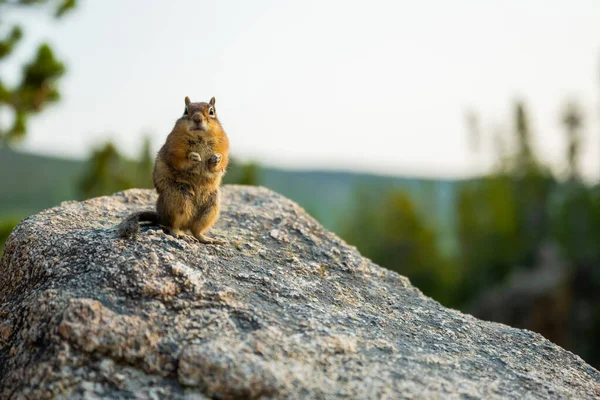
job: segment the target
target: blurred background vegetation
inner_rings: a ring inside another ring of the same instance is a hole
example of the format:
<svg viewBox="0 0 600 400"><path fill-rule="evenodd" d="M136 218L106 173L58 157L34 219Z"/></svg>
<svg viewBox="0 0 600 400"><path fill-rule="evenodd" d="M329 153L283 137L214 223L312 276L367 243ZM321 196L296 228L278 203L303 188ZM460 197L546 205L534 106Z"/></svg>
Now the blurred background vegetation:
<svg viewBox="0 0 600 400"><path fill-rule="evenodd" d="M569 101L555 121L563 127L565 138L564 158L567 172L557 175L538 157L531 139L532 129L526 103L515 102L510 129L503 137L482 130L476 113L469 112L465 129L471 140L472 156L476 158L482 137L493 137L514 146L498 146L495 166L485 175L464 180L426 179L325 171L295 171L264 167L256 163L240 163L234 158L224 182L266 186L295 200L329 229L335 232L375 262L409 277L418 288L444 305L468 312L478 317L536 331L558 344L580 355L597 369L600 365L600 184L582 181L579 165L582 133L586 128L586 119L579 104ZM154 156L149 138L141 142L138 159L126 158L114 143L108 142L91 150L87 162L30 154L18 150L18 143L27 134L27 119L60 99L59 90L60 79L67 71L48 44L40 44L31 61L22 66L22 80L14 87L4 86L0 75L0 107L11 110L14 116L12 125L0 127L0 169L4 177L0 189L0 249L15 225L27 216L66 200L80 200L129 188L152 188L151 178ZM0 12L5 6L36 7L59 18L75 6L75 1L0 1ZM2 30L7 33L0 39L0 63L4 62L20 42L24 28L15 26Z"/></svg>

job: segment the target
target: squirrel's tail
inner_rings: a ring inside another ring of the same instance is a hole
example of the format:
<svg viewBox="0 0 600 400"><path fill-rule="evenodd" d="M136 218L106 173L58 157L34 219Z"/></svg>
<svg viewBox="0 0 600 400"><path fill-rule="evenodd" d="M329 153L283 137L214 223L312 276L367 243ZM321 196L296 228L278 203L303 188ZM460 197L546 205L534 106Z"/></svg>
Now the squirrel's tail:
<svg viewBox="0 0 600 400"><path fill-rule="evenodd" d="M119 237L124 238L128 238L136 235L139 231L139 222L148 222L156 224L159 222L158 213L155 211L140 211L132 214L125 219L122 223L118 225L117 229L117 233Z"/></svg>

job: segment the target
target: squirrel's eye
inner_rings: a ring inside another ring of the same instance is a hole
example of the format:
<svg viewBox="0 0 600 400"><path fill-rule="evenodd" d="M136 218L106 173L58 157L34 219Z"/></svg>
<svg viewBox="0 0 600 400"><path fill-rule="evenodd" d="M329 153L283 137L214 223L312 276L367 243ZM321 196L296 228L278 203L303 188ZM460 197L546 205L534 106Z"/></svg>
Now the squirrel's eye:
<svg viewBox="0 0 600 400"><path fill-rule="evenodd" d="M183 116L187 116L188 114L188 109L186 106L183 114Z"/></svg>
<svg viewBox="0 0 600 400"><path fill-rule="evenodd" d="M211 107L209 110L209 114L210 116L214 116L215 112L214 114L214 109Z"/></svg>

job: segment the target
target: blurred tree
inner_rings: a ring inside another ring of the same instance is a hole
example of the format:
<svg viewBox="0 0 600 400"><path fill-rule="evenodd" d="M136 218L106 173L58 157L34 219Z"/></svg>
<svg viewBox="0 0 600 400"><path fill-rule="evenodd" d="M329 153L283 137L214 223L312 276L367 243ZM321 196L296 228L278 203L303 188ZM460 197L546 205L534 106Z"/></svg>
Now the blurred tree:
<svg viewBox="0 0 600 400"><path fill-rule="evenodd" d="M514 125L516 147L512 156L503 154L504 150L497 155L499 159L496 170L481 179L467 182L459 189L457 205L458 223L457 229L460 245L460 261L465 275L460 291L461 301L466 301L492 285L505 279L516 268L533 266L539 248L549 234L549 215L548 204L554 184L554 179L549 169L538 161L531 142L531 132L524 104L519 102L515 104Z"/></svg>
<svg viewBox="0 0 600 400"><path fill-rule="evenodd" d="M29 116L40 112L48 105L59 100L59 93L57 87L57 81L65 73L65 67L63 63L56 59L51 48L48 44L41 44L38 49L32 61L24 65L23 72L20 82L15 85L7 85L0 76L0 107L9 109L12 113L13 117L12 125L4 127L0 125L0 145L5 145L17 143L25 136L27 129L27 121ZM47 6L54 10L54 14L57 19L62 16L68 11L75 7L77 1L73 0L50 1L46 0L0 0L0 15L6 15L6 9L39 6ZM23 36L23 28L19 25L12 25L5 37L0 37L0 62L6 62L7 57L11 54ZM0 27L5 24L0 19Z"/></svg>
<svg viewBox="0 0 600 400"><path fill-rule="evenodd" d="M127 161L119 152L113 143L107 142L102 146L93 150L87 167L79 183L80 190L83 198L89 198L104 195L111 194L118 191L127 189L135 186L135 180L131 173L130 166Z"/></svg>
<svg viewBox="0 0 600 400"><path fill-rule="evenodd" d="M562 121L566 129L568 148L567 153L567 157L569 172L569 178L572 182L580 179L580 175L578 167L578 162L580 153L581 135L581 131L583 124L583 117L581 108L576 102L570 102L565 105L563 112Z"/></svg>
<svg viewBox="0 0 600 400"><path fill-rule="evenodd" d="M241 173L237 183L243 185L258 185L259 179L259 165L253 162L245 164L241 166Z"/></svg>
<svg viewBox="0 0 600 400"><path fill-rule="evenodd" d="M498 171L504 170L508 162L508 154L506 142L506 136L504 130L500 127L496 127L492 135L493 139L492 146L492 150L494 154L495 158L495 162L492 169Z"/></svg>
<svg viewBox="0 0 600 400"><path fill-rule="evenodd" d="M152 177L154 165L154 160L155 158L152 152L152 149L150 137L146 135L143 140L141 152L137 165L137 169L135 177L136 187L141 188L153 188L153 181Z"/></svg>
<svg viewBox="0 0 600 400"><path fill-rule="evenodd" d="M339 227L341 237L358 248L361 253L375 260L377 255L381 231L381 212L382 214L380 193L375 193L369 185L358 185L355 189L354 195L343 218L339 223ZM387 267L384 263L379 265ZM384 260L389 263L392 260Z"/></svg>
<svg viewBox="0 0 600 400"><path fill-rule="evenodd" d="M549 222L548 205L552 189L555 185L555 181L550 169L539 161L534 153L531 141L531 132L524 104L519 101L515 107L515 129L517 148L513 157L509 157L501 172L511 178L513 187L512 191L516 206L518 229L518 236L519 254L518 263L522 265L533 265L538 249L548 232Z"/></svg>
<svg viewBox="0 0 600 400"><path fill-rule="evenodd" d="M516 159L519 163L518 165L520 170L526 170L529 165L534 163L535 159L531 147L531 135L527 116L523 102L517 102L516 107L515 131L517 135L517 155Z"/></svg>
<svg viewBox="0 0 600 400"><path fill-rule="evenodd" d="M466 120L467 129L468 135L468 141L469 150L471 153L473 168L474 171L478 171L479 167L479 159L481 158L482 142L482 133L480 127L480 123L478 115L473 111L468 111L465 116Z"/></svg>
<svg viewBox="0 0 600 400"><path fill-rule="evenodd" d="M465 302L473 296L506 277L511 272L518 260L519 242L519 224L511 177L506 175L498 174L475 181L465 183L459 192L457 202L458 224L457 230L460 246L460 262L463 272L462 283L460 293L460 301Z"/></svg>
<svg viewBox="0 0 600 400"><path fill-rule="evenodd" d="M476 112L472 111L468 111L465 116L468 134L468 142L470 151L475 155L479 153L481 149L482 140L480 126L479 118Z"/></svg>
<svg viewBox="0 0 600 400"><path fill-rule="evenodd" d="M417 211L408 194L401 191L391 191L378 200L374 199L367 189L358 190L356 204L353 211L348 214L353 216L347 219L342 230L342 237L355 246L366 256L370 258L376 263L406 276L426 294L447 305L454 305L453 287L457 281L457 272L450 262L442 257L438 248L435 231L427 225Z"/></svg>
<svg viewBox="0 0 600 400"><path fill-rule="evenodd" d="M561 188L557 194L558 200L554 205L556 212L553 221L553 233L568 259L575 265L594 261L600 263L600 247L596 246L600 236L600 198L597 191L591 190L583 184L575 182Z"/></svg>
<svg viewBox="0 0 600 400"><path fill-rule="evenodd" d="M257 185L259 185L260 179L260 165L255 162L243 163L234 157L230 157L230 161L228 169L223 179L224 184Z"/></svg>
<svg viewBox="0 0 600 400"><path fill-rule="evenodd" d="M10 234L19 222L19 218L7 218L0 221L0 257L3 251L5 241L7 240Z"/></svg>

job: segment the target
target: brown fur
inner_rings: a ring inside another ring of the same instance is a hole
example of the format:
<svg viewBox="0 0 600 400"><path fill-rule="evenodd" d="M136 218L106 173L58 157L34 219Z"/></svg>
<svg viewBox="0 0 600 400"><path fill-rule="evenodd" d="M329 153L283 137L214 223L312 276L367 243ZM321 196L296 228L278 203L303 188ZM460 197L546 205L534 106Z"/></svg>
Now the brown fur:
<svg viewBox="0 0 600 400"><path fill-rule="evenodd" d="M204 234L218 219L220 208L220 184L229 162L229 140L217 117L214 97L207 103L192 103L187 96L185 99L186 109L183 116L177 120L156 158L153 174L154 186L158 193L156 209L158 223L167 228L173 235L187 237L183 230L190 230L194 238L203 243L222 243L222 241L210 238ZM138 221L143 221L143 219L129 218L119 230L121 236L127 236L136 231ZM136 228L129 226L136 223Z"/></svg>

